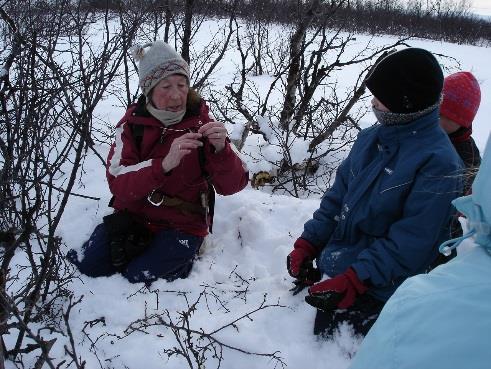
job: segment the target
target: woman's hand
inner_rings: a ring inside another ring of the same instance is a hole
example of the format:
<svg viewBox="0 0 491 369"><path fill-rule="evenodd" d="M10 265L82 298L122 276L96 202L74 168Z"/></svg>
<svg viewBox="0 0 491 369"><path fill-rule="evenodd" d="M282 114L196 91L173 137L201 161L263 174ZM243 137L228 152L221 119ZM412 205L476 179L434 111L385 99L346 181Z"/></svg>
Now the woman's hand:
<svg viewBox="0 0 491 369"><path fill-rule="evenodd" d="M165 173L170 171L179 165L183 157L187 155L193 151L191 150L198 148L204 144L199 140L204 136L200 133L187 133L173 140L170 149L168 153L162 161L162 167Z"/></svg>
<svg viewBox="0 0 491 369"><path fill-rule="evenodd" d="M198 132L208 139L211 144L215 147L215 151L218 152L222 150L225 146L226 139L228 135L227 129L225 127L223 123L217 121L213 121L203 125L199 128Z"/></svg>

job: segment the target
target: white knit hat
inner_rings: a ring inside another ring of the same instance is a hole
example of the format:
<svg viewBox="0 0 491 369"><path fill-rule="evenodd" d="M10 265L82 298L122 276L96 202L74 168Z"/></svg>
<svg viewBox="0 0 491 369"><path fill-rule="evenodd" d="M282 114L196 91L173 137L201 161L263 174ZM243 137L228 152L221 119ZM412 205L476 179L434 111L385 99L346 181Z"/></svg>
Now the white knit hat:
<svg viewBox="0 0 491 369"><path fill-rule="evenodd" d="M189 80L189 65L171 46L164 42L159 40L152 43L148 43L144 45L137 45L132 47L131 52L133 57L139 64L139 86L142 90L146 97L154 86L163 79L171 75L178 74L184 75Z"/></svg>

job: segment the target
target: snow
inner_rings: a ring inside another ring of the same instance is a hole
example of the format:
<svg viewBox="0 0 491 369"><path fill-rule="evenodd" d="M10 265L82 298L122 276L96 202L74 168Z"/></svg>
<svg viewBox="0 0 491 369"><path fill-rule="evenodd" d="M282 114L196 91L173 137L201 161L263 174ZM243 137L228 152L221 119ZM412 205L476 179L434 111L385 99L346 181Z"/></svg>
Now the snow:
<svg viewBox="0 0 491 369"><path fill-rule="evenodd" d="M235 195L227 197L217 196L213 234L207 237L204 249L189 278L169 283L160 279L148 288L141 284L131 284L119 275L95 279L80 275L70 287L82 300L72 311L70 323L75 336L77 354L86 361L86 368L114 368L179 369L189 366L182 357L168 355L165 350L177 346L176 338L170 329L164 327L158 320L179 322L178 312L188 310L188 306L198 301L196 309L189 318L190 328L207 333L216 331L214 338L234 348L258 354L276 353L281 361L258 355L247 354L231 349L224 349L221 367L227 369L281 368L282 361L288 368L346 369L361 340L352 336L349 327L344 326L333 341L320 340L313 336L312 329L315 310L304 302L305 291L293 297L289 290L292 286L285 264L286 255L291 251L294 240L300 235L304 223L319 205L319 198L299 199L283 195L270 194L249 187ZM103 216L112 212L107 205L111 196L105 178L105 169L94 155L84 163L83 185L74 191L88 195L100 197L99 201L75 197L70 200L58 231L66 246L79 249ZM444 54L456 59L439 58L449 73L462 69L472 71L481 83L482 103L474 124L474 137L479 148L483 149L490 130L491 102L491 48L418 40L411 40L409 45L426 48L437 54ZM272 161L282 156L274 141L268 144L261 135L251 135L243 148L244 156L251 173L273 168L267 160L257 160L259 150ZM117 102L110 99L104 102L105 109L98 113L100 117L108 117L115 123L124 112ZM308 143L299 141L294 144L292 155L296 158L304 158ZM51 357L59 359L67 355L59 343L50 353ZM145 318L155 325L140 329L133 323ZM207 368L217 367L217 360L208 352ZM373 41L379 44L387 44L395 40L390 37L380 37ZM366 127L374 122L373 116L369 114L362 119ZM96 148L103 156L107 156L108 146L100 145ZM12 336L5 336L6 344L10 347L14 344ZM254 78L256 84L267 83L268 78ZM360 45L369 40L369 36L359 35ZM229 79L234 74L229 70L219 71ZM266 127L267 119L263 118L258 121ZM341 80L353 81L354 74ZM13 368L13 364L7 361L7 368ZM60 340L68 340L53 333ZM455 60L462 64L459 68Z"/></svg>

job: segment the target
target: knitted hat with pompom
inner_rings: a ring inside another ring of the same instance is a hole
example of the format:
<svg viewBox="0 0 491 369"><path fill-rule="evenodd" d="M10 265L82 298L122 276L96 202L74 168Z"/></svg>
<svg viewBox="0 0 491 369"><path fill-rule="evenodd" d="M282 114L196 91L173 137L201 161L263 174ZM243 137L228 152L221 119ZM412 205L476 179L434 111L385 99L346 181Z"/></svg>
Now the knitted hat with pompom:
<svg viewBox="0 0 491 369"><path fill-rule="evenodd" d="M167 43L158 40L152 43L148 43L144 45L137 45L131 48L132 57L139 63L139 86L142 90L143 94L147 97L154 86L163 79L171 75L177 74L184 75L189 80L190 76L188 63Z"/></svg>

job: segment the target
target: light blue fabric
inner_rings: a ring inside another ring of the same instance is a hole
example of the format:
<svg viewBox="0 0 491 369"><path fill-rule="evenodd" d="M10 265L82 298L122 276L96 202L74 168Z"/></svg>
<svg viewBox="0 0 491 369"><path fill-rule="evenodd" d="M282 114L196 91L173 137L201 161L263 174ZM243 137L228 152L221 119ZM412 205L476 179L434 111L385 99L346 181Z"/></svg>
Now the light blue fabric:
<svg viewBox="0 0 491 369"><path fill-rule="evenodd" d="M472 195L456 199L454 203L457 209L467 217L469 221L469 227L476 232L475 238L475 242L491 251L491 201L490 197L491 187L491 134L485 149L484 156L488 158L482 161L480 168L472 187Z"/></svg>
<svg viewBox="0 0 491 369"><path fill-rule="evenodd" d="M447 226L451 210L451 201L461 194L462 179L460 175L463 166L447 136L438 125L438 109L408 124L397 126L375 126L361 132L347 158L339 167L334 184L325 194L319 208L305 225L301 236L322 250L317 264L323 273L333 276L343 272L351 266L362 280L370 279L372 287L368 293L384 302L408 276L423 272L436 257L438 252L437 246L449 236Z"/></svg>
<svg viewBox="0 0 491 369"><path fill-rule="evenodd" d="M481 369L491 369L491 255L489 251L491 247L490 229L491 217L491 140L490 136L480 169L474 183L472 195L455 200L455 205L468 219L469 226L475 237L469 249L459 253L456 258L425 275L419 275L406 280L388 301L377 321L364 340L351 364L350 369L460 369L464 368Z"/></svg>

